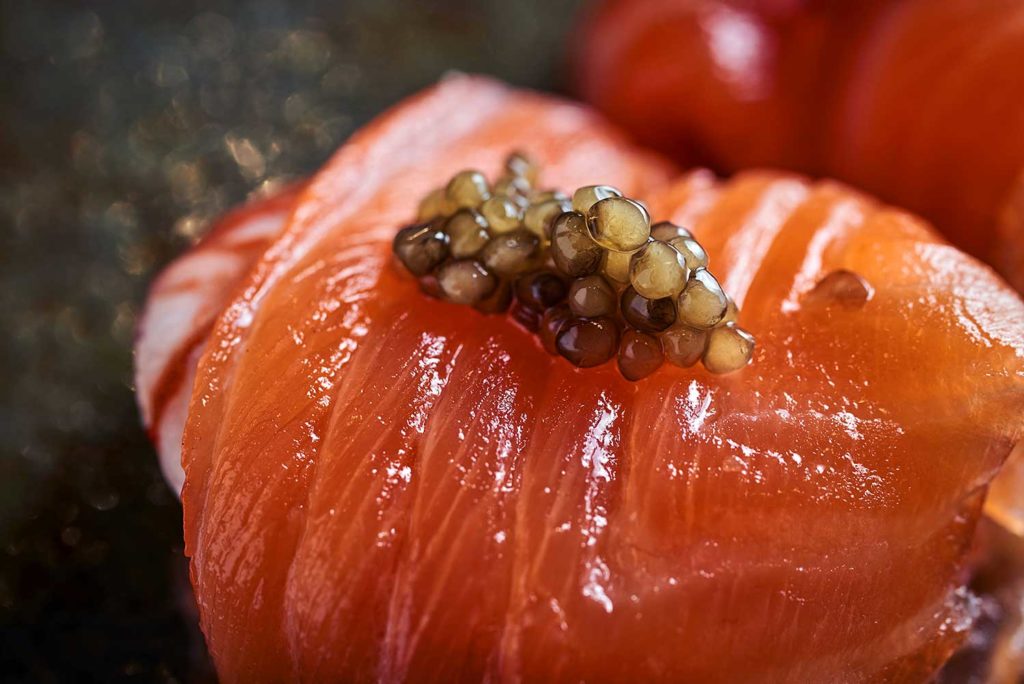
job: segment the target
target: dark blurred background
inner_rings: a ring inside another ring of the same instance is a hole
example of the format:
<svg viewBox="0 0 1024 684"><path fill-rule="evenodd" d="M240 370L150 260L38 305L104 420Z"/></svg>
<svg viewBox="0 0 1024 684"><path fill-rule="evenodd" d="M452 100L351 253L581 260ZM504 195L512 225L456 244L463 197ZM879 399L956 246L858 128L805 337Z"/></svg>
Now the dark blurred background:
<svg viewBox="0 0 1024 684"><path fill-rule="evenodd" d="M266 184L310 173L357 127L384 108L453 69L490 73L518 84L559 91L567 31L581 0L458 1L374 0L220 2L119 0L92 3L49 0L0 0L0 522L0 681L207 681L213 677L191 612L186 563L182 556L180 506L162 480L133 403L131 350L135 321L152 275L202 234L214 216Z"/></svg>

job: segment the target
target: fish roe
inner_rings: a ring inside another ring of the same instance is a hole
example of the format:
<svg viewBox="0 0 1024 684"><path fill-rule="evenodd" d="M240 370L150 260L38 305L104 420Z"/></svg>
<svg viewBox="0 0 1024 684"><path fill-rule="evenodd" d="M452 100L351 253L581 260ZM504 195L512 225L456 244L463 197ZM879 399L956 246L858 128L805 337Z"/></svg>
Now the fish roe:
<svg viewBox="0 0 1024 684"><path fill-rule="evenodd" d="M444 261L450 253L449 242L449 237L437 222L416 225L405 228L396 235L393 244L393 251L409 272L416 276L423 276L427 274Z"/></svg>
<svg viewBox="0 0 1024 684"><path fill-rule="evenodd" d="M687 285L679 299L679 320L693 327L706 329L714 326L720 322L726 313L728 302L727 298L721 286L711 273L706 268L699 268L693 272Z"/></svg>
<svg viewBox="0 0 1024 684"><path fill-rule="evenodd" d="M632 286L642 296L653 299L677 296L686 285L689 275L689 270L682 254L668 243L655 240L648 243L631 256L629 273Z"/></svg>
<svg viewBox="0 0 1024 684"><path fill-rule="evenodd" d="M576 279L569 285L568 298L569 307L575 315L583 317L595 317L610 316L614 314L617 306L617 293L601 275L591 275Z"/></svg>
<svg viewBox="0 0 1024 684"><path fill-rule="evenodd" d="M567 304L559 304L548 309L542 316L538 328L538 335L544 348L551 354L555 356L559 353L556 340L563 327L572 317L572 312Z"/></svg>
<svg viewBox="0 0 1024 684"><path fill-rule="evenodd" d="M662 349L662 342L654 335L634 330L628 330L622 337L617 359L619 370L626 379L636 381L646 377L655 372L664 363L664 355Z"/></svg>
<svg viewBox="0 0 1024 684"><path fill-rule="evenodd" d="M420 203L418 209L418 220L424 221L448 214L450 211L451 206L447 198L445 188L437 188L426 195Z"/></svg>
<svg viewBox="0 0 1024 684"><path fill-rule="evenodd" d="M417 222L399 230L392 244L396 262L415 277L425 295L471 306L482 314L507 316L535 335L546 351L584 369L615 360L621 376L633 382L649 376L666 364L684 369L701 362L712 373L738 372L752 361L754 337L737 325L741 311L708 269L708 253L688 229L666 220L652 224L646 205L607 185L584 186L569 196L556 189L534 189L540 171L522 152L509 155L502 174L491 187L483 173L470 169L455 174L446 185L427 194L417 207ZM851 308L862 306L874 293L869 283L855 273L837 270L824 277L806 296L814 301Z"/></svg>
<svg viewBox="0 0 1024 684"><path fill-rule="evenodd" d="M539 174L539 170L532 160L523 153L518 151L510 154L507 158L504 165L507 174L512 177L521 178L530 184L535 183Z"/></svg>
<svg viewBox="0 0 1024 684"><path fill-rule="evenodd" d="M635 201L622 197L612 197L598 201L592 205L587 214L588 226L595 242L606 249L619 252L632 252L643 246L650 238L650 218L645 208Z"/></svg>
<svg viewBox="0 0 1024 684"><path fill-rule="evenodd" d="M622 193L618 189L611 186L604 185L582 186L573 193L571 204L573 210L586 215L594 204L599 201L607 198L622 197Z"/></svg>
<svg viewBox="0 0 1024 684"><path fill-rule="evenodd" d="M653 332L661 332L671 326L677 320L677 308L674 299L669 297L654 299L650 299L642 296L634 288L628 287L621 296L621 310L626 321L634 327L644 331Z"/></svg>
<svg viewBox="0 0 1024 684"><path fill-rule="evenodd" d="M662 333L661 338L664 353L667 360L674 365L681 367L688 367L692 366L702 359L707 345L708 332L704 330L699 330L678 322Z"/></svg>
<svg viewBox="0 0 1024 684"><path fill-rule="evenodd" d="M511 276L527 271L535 265L540 243L538 236L524 229L520 228L511 232L494 236L481 250L480 257L484 264L500 276Z"/></svg>
<svg viewBox="0 0 1024 684"><path fill-rule="evenodd" d="M507 196L496 195L487 199L481 204L479 213L483 216L487 225L493 233L504 233L509 232L519 227L523 217L523 212L520 206Z"/></svg>
<svg viewBox="0 0 1024 684"><path fill-rule="evenodd" d="M688 270L693 271L699 268L706 268L709 262L707 253L701 245L694 238L687 236L678 236L669 240L668 243L681 254Z"/></svg>
<svg viewBox="0 0 1024 684"><path fill-rule="evenodd" d="M656 240L667 242L675 238L682 237L692 238L692 233L686 228L677 225L669 221L662 221L653 225L651 229L651 237Z"/></svg>
<svg viewBox="0 0 1024 684"><path fill-rule="evenodd" d="M523 224L529 231L544 239L550 238L552 229L551 222L570 207L565 200L553 198L531 203L524 215Z"/></svg>
<svg viewBox="0 0 1024 684"><path fill-rule="evenodd" d="M550 252L556 267L569 277L578 277L594 273L600 267L603 250L591 238L586 223L586 218L578 212L572 211L563 213L553 220Z"/></svg>
<svg viewBox="0 0 1024 684"><path fill-rule="evenodd" d="M600 270L603 275L621 286L630 283L630 270L632 253L625 252L605 251L602 256L601 266Z"/></svg>
<svg viewBox="0 0 1024 684"><path fill-rule="evenodd" d="M457 173L449 182L445 189L446 199L457 208L477 207L491 196L489 185L485 177L481 172L473 170L467 170Z"/></svg>
<svg viewBox="0 0 1024 684"><path fill-rule="evenodd" d="M585 368L600 365L608 361L617 353L619 344L619 330L615 322L609 318L597 318L595 319L573 319L566 322L556 337L556 347L560 355L578 367Z"/></svg>
<svg viewBox="0 0 1024 684"><path fill-rule="evenodd" d="M437 277L438 286L446 299L458 304L475 304L482 301L492 294L498 285L498 281L492 273L479 262L471 259L459 259L447 263L440 268Z"/></svg>
<svg viewBox="0 0 1024 684"><path fill-rule="evenodd" d="M739 328L732 323L714 328L709 334L707 347L704 353L703 362L708 371L718 374L730 373L738 370L749 364L752 358L755 342L751 334Z"/></svg>
<svg viewBox="0 0 1024 684"><path fill-rule="evenodd" d="M565 300L568 290L565 280L551 271L538 271L525 275L517 280L515 290L517 300L526 306L542 313L549 308Z"/></svg>
<svg viewBox="0 0 1024 684"><path fill-rule="evenodd" d="M488 223L480 212L469 208L457 210L445 223L445 231L448 235L451 255L456 258L460 258L472 256L479 252L489 241Z"/></svg>

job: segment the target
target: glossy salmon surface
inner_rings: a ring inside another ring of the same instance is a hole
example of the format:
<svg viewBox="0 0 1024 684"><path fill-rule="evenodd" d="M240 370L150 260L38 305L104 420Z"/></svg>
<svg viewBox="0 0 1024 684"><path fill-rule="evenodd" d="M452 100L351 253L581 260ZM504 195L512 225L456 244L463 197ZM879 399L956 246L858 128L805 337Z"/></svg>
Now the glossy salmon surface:
<svg viewBox="0 0 1024 684"><path fill-rule="evenodd" d="M924 681L950 655L970 626L977 605L964 589L967 553L987 487L1018 436L1024 403L1024 305L989 269L944 243L922 222L839 185L756 171L723 183L704 171L677 177L666 163L630 147L619 134L581 107L463 76L443 82L378 119L347 143L299 196L283 233L254 265L217 321L199 364L185 431L185 535L203 630L224 681ZM751 367L729 376L667 366L637 384L625 381L612 365L582 371L546 353L535 338L504 315L489 315L428 298L391 263L390 240L438 181L467 166L493 175L514 148L540 162L544 187L610 183L649 203L653 215L692 227L759 343ZM857 273L871 285L871 299L845 306L817 283L839 268Z"/></svg>
<svg viewBox="0 0 1024 684"><path fill-rule="evenodd" d="M575 62L578 88L583 97L651 146L674 150L678 157L731 172L758 165L776 166L844 180L926 217L959 246L995 265L1019 290L1024 287L1024 7L1018 0L753 0L610 0L596 4L581 30Z"/></svg>

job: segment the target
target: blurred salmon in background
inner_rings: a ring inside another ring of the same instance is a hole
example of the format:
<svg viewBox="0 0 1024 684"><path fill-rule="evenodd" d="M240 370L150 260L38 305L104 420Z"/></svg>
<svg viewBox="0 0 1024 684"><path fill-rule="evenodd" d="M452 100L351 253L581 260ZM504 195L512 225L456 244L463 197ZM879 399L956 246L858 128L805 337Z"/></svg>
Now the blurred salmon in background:
<svg viewBox="0 0 1024 684"><path fill-rule="evenodd" d="M1024 4L1016 0L610 0L594 4L579 33L573 71L578 93L647 144L672 152L677 158L728 173L753 166L774 166L846 181L928 218L958 246L989 262L1019 289L1024 289Z"/></svg>

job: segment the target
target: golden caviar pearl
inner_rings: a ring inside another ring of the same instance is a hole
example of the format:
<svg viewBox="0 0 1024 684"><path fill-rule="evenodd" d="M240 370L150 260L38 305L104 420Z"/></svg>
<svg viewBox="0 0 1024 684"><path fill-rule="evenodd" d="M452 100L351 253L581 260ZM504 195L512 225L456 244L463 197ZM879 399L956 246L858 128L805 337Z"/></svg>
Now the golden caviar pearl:
<svg viewBox="0 0 1024 684"><path fill-rule="evenodd" d="M664 360L662 345L658 338L650 334L634 330L629 330L623 335L618 354L618 366L623 376L630 381L637 381L654 373L662 364Z"/></svg>
<svg viewBox="0 0 1024 684"><path fill-rule="evenodd" d="M542 312L566 299L568 288L563 279L551 271L538 271L525 275L517 280L515 290L517 300L528 308Z"/></svg>
<svg viewBox="0 0 1024 684"><path fill-rule="evenodd" d="M630 280L630 272L631 258L634 253L607 251L603 251L601 265L600 269L603 275L616 283L622 285L628 284Z"/></svg>
<svg viewBox="0 0 1024 684"><path fill-rule="evenodd" d="M547 352L553 355L558 355L557 338L563 327L573 316L567 304L560 304L546 310L539 321L538 334L542 344Z"/></svg>
<svg viewBox="0 0 1024 684"><path fill-rule="evenodd" d="M573 210L586 215L594 204L603 199L617 197L622 197L622 192L612 186L602 185L595 185L591 186L584 186L577 189L572 196L572 208Z"/></svg>
<svg viewBox="0 0 1024 684"><path fill-rule="evenodd" d="M521 228L508 233L504 233L493 237L481 251L480 258L487 267L500 276L506 277L516 275L531 269L536 265L540 242L537 236Z"/></svg>
<svg viewBox="0 0 1024 684"><path fill-rule="evenodd" d="M691 232L687 229L677 225L669 221L662 221L653 225L651 231L651 235L654 239L666 242L678 237L692 237Z"/></svg>
<svg viewBox="0 0 1024 684"><path fill-rule="evenodd" d="M689 367L701 360L707 345L708 331L696 329L678 322L662 333L660 337L666 359L674 365L681 367Z"/></svg>
<svg viewBox="0 0 1024 684"><path fill-rule="evenodd" d="M493 194L507 197L522 207L529 202L527 198L531 190L529 183L521 177L509 175L503 175L494 183Z"/></svg>
<svg viewBox="0 0 1024 684"><path fill-rule="evenodd" d="M650 238L650 218L647 211L638 203L630 199L619 197L612 197L598 201L592 205L587 215L589 228L594 241L606 249L621 252L632 252L643 246Z"/></svg>
<svg viewBox="0 0 1024 684"><path fill-rule="evenodd" d="M727 295L727 307L726 312L719 324L723 324L737 321L739 316L739 309L732 297Z"/></svg>
<svg viewBox="0 0 1024 684"><path fill-rule="evenodd" d="M680 321L696 328L711 328L720 322L725 315L728 302L725 294L717 280L706 268L699 268L691 274L689 282L679 298L678 316Z"/></svg>
<svg viewBox="0 0 1024 684"><path fill-rule="evenodd" d="M643 296L652 299L677 296L686 285L689 274L683 255L667 243L659 241L651 241L631 256L630 265L630 281L634 289Z"/></svg>
<svg viewBox="0 0 1024 684"><path fill-rule="evenodd" d="M554 220L569 208L566 201L555 198L532 202L525 212L522 224L531 232L542 238L548 238L551 234L551 225Z"/></svg>
<svg viewBox="0 0 1024 684"><path fill-rule="evenodd" d="M474 170L464 170L453 176L447 185L445 190L447 199L453 204L455 208L477 207L491 196L490 188L485 176L481 172Z"/></svg>
<svg viewBox="0 0 1024 684"><path fill-rule="evenodd" d="M617 302L617 295L615 291L604 278L599 275L590 275L575 280L569 285L568 299L569 307L576 316L585 317L593 317L610 316L615 313Z"/></svg>
<svg viewBox="0 0 1024 684"><path fill-rule="evenodd" d="M509 232L519 227L522 221L523 213L518 204L506 196L495 195L484 201L480 208L480 212L483 216L491 230L495 234Z"/></svg>
<svg viewBox="0 0 1024 684"><path fill-rule="evenodd" d="M682 254L688 269L692 271L702 267L706 268L709 262L707 253L701 245L691 237L681 236L669 240L669 244Z"/></svg>
<svg viewBox="0 0 1024 684"><path fill-rule="evenodd" d="M750 363L755 346L754 336L733 323L729 323L710 330L707 348L704 353L703 362L708 371L718 374L730 373L741 369Z"/></svg>
<svg viewBox="0 0 1024 684"><path fill-rule="evenodd" d="M591 238L583 215L577 212L563 212L552 221L552 229L550 253L556 267L568 276L575 277L591 274L599 268L603 251Z"/></svg>
<svg viewBox="0 0 1024 684"><path fill-rule="evenodd" d="M475 304L482 301L492 294L496 288L498 283L497 278L478 261L471 259L461 259L448 262L439 269L437 275L438 286L446 299L458 304Z"/></svg>
<svg viewBox="0 0 1024 684"><path fill-rule="evenodd" d="M450 205L447 199L445 188L437 188L428 193L421 201L418 208L418 221L424 221L450 213Z"/></svg>
<svg viewBox="0 0 1024 684"><path fill-rule="evenodd" d="M620 305L623 316L628 323L635 328L649 332L660 332L671 326L676 320L677 316L675 299L671 298L649 299L642 296L629 286L623 293L620 301Z"/></svg>
<svg viewBox="0 0 1024 684"><path fill-rule="evenodd" d="M418 224L401 229L393 240L393 252L410 273L418 277L428 274L449 256L449 237L444 231L439 220Z"/></svg>
<svg viewBox="0 0 1024 684"><path fill-rule="evenodd" d="M559 353L570 362L579 367L584 368L600 365L611 359L618 352L619 333L617 324L609 318L599 318L595 319L575 319L567 321L562 327L556 338L556 346Z"/></svg>
<svg viewBox="0 0 1024 684"><path fill-rule="evenodd" d="M515 151L506 158L504 166L506 173L513 176L521 178L531 185L536 182L539 170L537 166L523 152Z"/></svg>
<svg viewBox="0 0 1024 684"><path fill-rule="evenodd" d="M460 209L451 216L444 225L449 238L452 257L459 258L473 256L483 248L490 238L487 228L487 222L481 214L473 209Z"/></svg>

